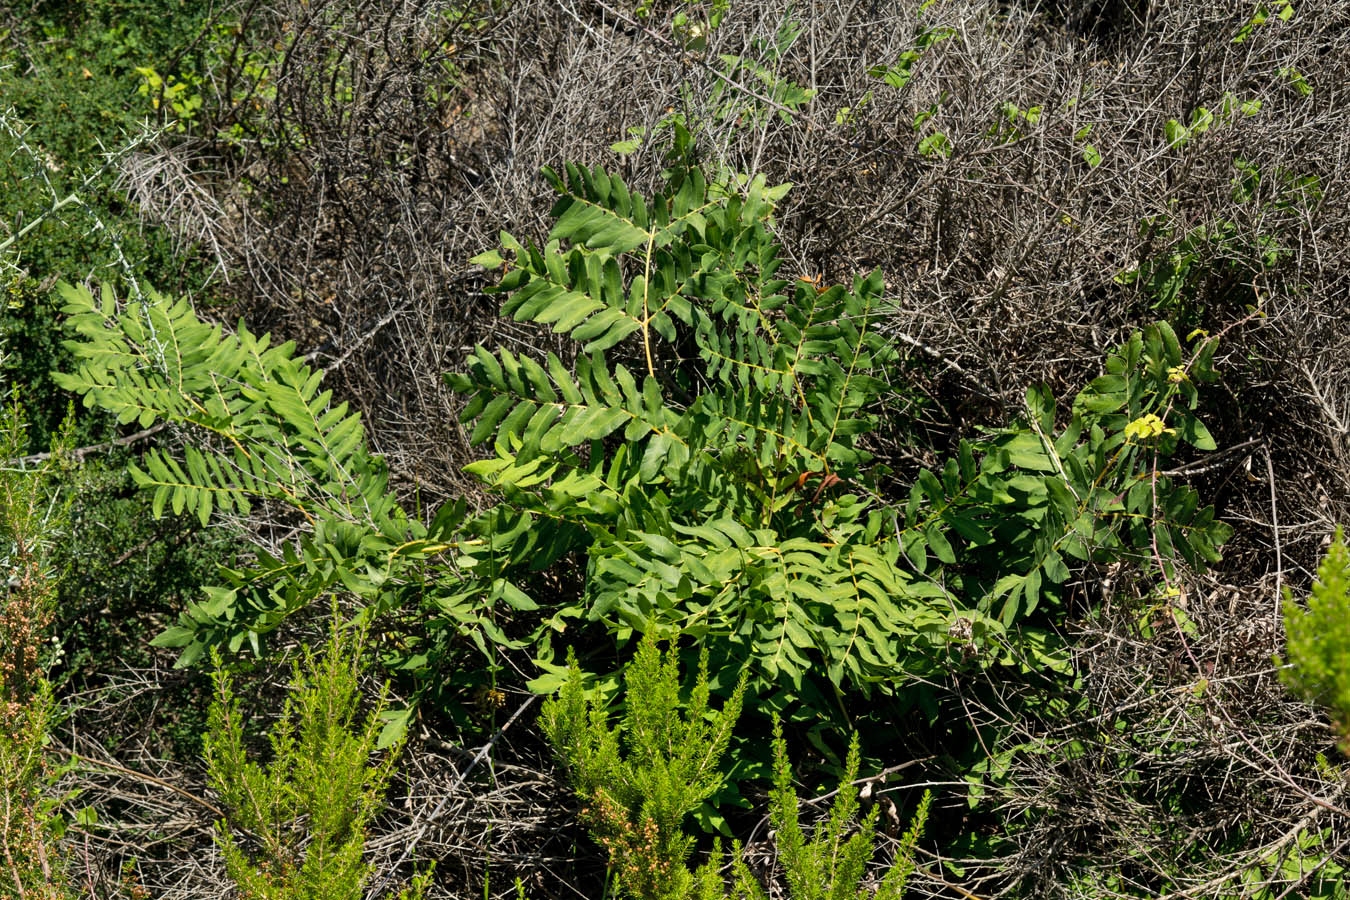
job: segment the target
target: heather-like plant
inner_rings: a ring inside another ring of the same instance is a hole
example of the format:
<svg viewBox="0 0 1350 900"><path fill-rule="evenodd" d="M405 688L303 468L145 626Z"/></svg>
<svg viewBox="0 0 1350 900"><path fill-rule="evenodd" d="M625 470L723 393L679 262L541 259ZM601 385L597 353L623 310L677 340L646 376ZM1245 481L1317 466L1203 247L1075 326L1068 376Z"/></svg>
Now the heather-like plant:
<svg viewBox="0 0 1350 900"><path fill-rule="evenodd" d="M1336 727L1342 736L1341 748L1350 756L1350 553L1344 541L1342 530L1338 527L1333 541L1318 569L1306 610L1294 601L1287 588L1283 607L1287 658L1291 665L1281 670L1280 675L1285 684L1308 701L1329 707Z"/></svg>
<svg viewBox="0 0 1350 900"><path fill-rule="evenodd" d="M56 578L51 561L52 539L61 527L65 508L53 498L51 478L60 460L59 453L29 468L16 459L26 446L26 420L16 395L10 404L0 409L0 571L5 579L0 585L0 871L0 895L27 900L58 900L69 896L64 857L56 841L61 825L50 791L59 772L46 748L56 710L50 685L45 677L40 651L51 617Z"/></svg>
<svg viewBox="0 0 1350 900"><path fill-rule="evenodd" d="M626 705L621 728L612 727L603 704L588 696L575 657L571 658L568 677L558 695L546 702L541 714L541 727L564 763L592 834L609 854L611 868L625 895L644 900L679 900L693 892L697 879L685 864L695 841L683 828L684 819L715 792L724 779L719 765L740 712L745 678L720 710L710 709L706 650L688 702L681 702L678 660L674 647L663 654L653 633L646 635L625 672Z"/></svg>
<svg viewBox="0 0 1350 900"><path fill-rule="evenodd" d="M321 654L305 650L303 663L296 665L291 697L269 736L273 759L262 765L249 759L245 749L244 725L230 676L217 659L216 691L205 748L210 781L228 811L228 818L217 823L217 840L223 852L228 873L244 900L360 900L371 871L363 856L368 824L382 805L397 748L373 762L384 697L365 718L358 717L361 632L344 634L335 620L331 639ZM402 900L421 898L430 877L428 870L399 895Z"/></svg>
<svg viewBox="0 0 1350 900"><path fill-rule="evenodd" d="M44 680L23 704L7 702L0 714L0 827L0 869L0 895L13 896L21 900L59 900L73 895L68 886L65 855L57 843L60 819L55 815L52 803L45 795L58 771L45 749L55 710L49 685Z"/></svg>
<svg viewBox="0 0 1350 900"><path fill-rule="evenodd" d="M689 701L681 704L677 656L674 647L663 654L649 632L625 671L623 726L613 728L602 704L588 695L574 657L562 690L544 705L540 725L564 763L592 835L609 853L611 868L624 895L642 900L763 900L767 895L742 860L739 845L732 850L730 894L723 875L720 842L706 863L693 871L685 864L695 842L682 826L687 815L714 793L722 779L718 766L739 714L745 678L721 711L710 711L706 650ZM799 802L778 717L774 721L774 788L769 802L778 853L790 900L850 900L869 897L899 900L913 866L913 850L925 824L931 795L926 792L886 874L874 888L865 886L866 867L872 857L879 805L859 820L859 744L855 733L829 817L808 834L801 826Z"/></svg>
<svg viewBox="0 0 1350 900"><path fill-rule="evenodd" d="M901 838L893 862L874 891L863 886L867 865L873 854L876 823L881 806L875 806L859 820L859 789L855 783L859 765L859 746L856 732L851 742L840 784L828 816L808 834L799 821L799 803L780 723L775 716L774 765L774 788L771 798L771 820L775 828L779 862L783 870L790 900L848 900L871 897L881 900L898 900L903 896L905 884L914 867L913 852L927 819L931 793L926 790L908 830Z"/></svg>

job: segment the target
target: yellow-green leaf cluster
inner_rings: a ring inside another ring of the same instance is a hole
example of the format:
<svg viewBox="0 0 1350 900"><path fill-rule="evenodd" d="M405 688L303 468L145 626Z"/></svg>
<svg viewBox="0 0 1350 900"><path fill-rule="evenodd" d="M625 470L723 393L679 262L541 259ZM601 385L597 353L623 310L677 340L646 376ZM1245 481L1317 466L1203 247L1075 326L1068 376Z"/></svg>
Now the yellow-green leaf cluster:
<svg viewBox="0 0 1350 900"><path fill-rule="evenodd" d="M1290 688L1309 701L1329 708L1350 749L1350 553L1339 526L1333 541L1319 568L1305 610L1287 592L1283 606L1288 667L1281 669L1281 678Z"/></svg>

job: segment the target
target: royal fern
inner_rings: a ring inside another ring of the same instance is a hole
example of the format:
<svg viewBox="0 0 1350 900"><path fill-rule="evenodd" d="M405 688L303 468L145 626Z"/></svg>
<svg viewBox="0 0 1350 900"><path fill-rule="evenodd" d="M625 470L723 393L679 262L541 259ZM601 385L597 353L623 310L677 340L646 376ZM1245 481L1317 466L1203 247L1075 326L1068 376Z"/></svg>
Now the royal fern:
<svg viewBox="0 0 1350 900"><path fill-rule="evenodd" d="M322 375L295 359L293 343L272 346L268 336L256 337L241 323L233 335L199 320L186 300L171 301L151 291L144 302L118 303L109 285L104 285L98 302L84 286L59 285L71 325L84 340L65 342L80 363L77 373L55 375L62 388L84 394L85 405L105 408L125 423L137 422L143 429L159 421L196 429L215 438L213 445L185 447L181 460L156 449L144 455L145 468L129 467L136 484L153 491L156 516L168 505L174 513L195 513L205 525L215 507L244 514L258 501L281 500L313 522L321 520L386 524L401 515L387 491L385 468L367 453L360 418L319 388Z"/></svg>
<svg viewBox="0 0 1350 900"><path fill-rule="evenodd" d="M573 548L587 550L588 572L582 604L555 612L555 621L574 614L618 628L674 627L716 643L719 657L751 660L760 684L795 684L821 665L836 687L889 681L932 650L956 616L982 620L982 615L900 562L893 517L884 512L860 437L875 426L869 409L885 387L881 377L896 355L878 329L883 282L879 272L830 289L778 279L779 249L766 223L773 208L762 179L752 180L742 196L710 191L696 168L676 173L666 191L645 199L602 170L568 166L564 175L546 173L560 195L547 243L541 249L502 235L509 264L495 251L477 260L508 268L497 288L505 313L568 334L580 344L574 368L552 353L540 361L478 347L451 384L470 398L463 414L476 442L491 443L494 455L467 468L533 522L532 534L566 532Z"/></svg>

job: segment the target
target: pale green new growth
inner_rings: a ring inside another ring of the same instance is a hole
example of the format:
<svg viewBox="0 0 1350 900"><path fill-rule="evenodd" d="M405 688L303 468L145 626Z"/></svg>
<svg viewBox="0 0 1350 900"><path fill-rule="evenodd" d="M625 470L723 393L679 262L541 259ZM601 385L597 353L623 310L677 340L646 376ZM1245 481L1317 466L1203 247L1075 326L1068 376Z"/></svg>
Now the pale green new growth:
<svg viewBox="0 0 1350 900"><path fill-rule="evenodd" d="M875 892L863 886L867 863L872 858L876 823L880 807L876 806L858 822L859 790L855 783L859 764L859 747L856 732L851 742L841 782L828 818L816 826L809 838L800 826L798 800L779 720L775 717L774 763L775 785L771 800L771 819L776 830L779 859L784 871L790 900L848 900L872 896L878 900L899 900L903 895L906 881L913 868L913 850L926 822L931 794L926 791L908 831L902 836L894 861Z"/></svg>
<svg viewBox="0 0 1350 900"><path fill-rule="evenodd" d="M245 751L243 725L229 676L216 659L216 700L211 709L205 752L211 781L230 817L217 823L217 840L224 854L227 871L244 900L361 900L370 870L363 857L367 826L382 804L395 753L391 752L372 765L384 697L363 721L357 717L360 648L363 635L342 636L336 621L330 642L320 656L305 650L303 665L297 665L291 692L280 721L269 734L272 760L265 766L249 760ZM420 898L428 880L425 872L400 898Z"/></svg>
<svg viewBox="0 0 1350 900"><path fill-rule="evenodd" d="M642 900L765 900L766 894L743 860L739 844L732 848L730 894L724 881L720 841L705 864L692 872L685 863L695 840L682 829L684 817L715 791L722 779L717 767L740 711L745 678L720 712L710 711L706 652L688 703L681 708L676 650L663 654L649 632L625 672L626 708L622 729L611 728L604 706L587 697L575 659L559 695L545 704L540 721L546 735L564 761L594 838L609 852L611 868L624 895ZM828 819L807 838L799 823L799 808L781 729L775 717L775 788L771 797L771 815L790 900L900 900L913 865L913 850L925 824L931 795L926 792L885 876L875 888L864 886L867 865L872 857L878 806L858 822L859 792L855 783L860 758L856 734L851 745L842 782Z"/></svg>
<svg viewBox="0 0 1350 900"><path fill-rule="evenodd" d="M1293 666L1281 670L1281 679L1293 690L1311 702L1328 705L1344 740L1341 748L1350 753L1350 552L1344 543L1342 531L1338 526L1333 542L1319 568L1305 612L1286 591L1284 610L1288 660Z"/></svg>
<svg viewBox="0 0 1350 900"><path fill-rule="evenodd" d="M682 829L683 820L717 789L723 777L718 767L741 709L744 678L720 711L710 710L706 652L688 703L680 704L677 654L673 648L664 655L651 635L644 638L625 675L627 704L621 729L611 728L604 706L588 698L573 657L568 678L557 697L547 701L540 716L543 730L565 763L576 793L585 805L582 813L597 841L609 852L611 865L625 894L643 900L680 900L695 891L696 879L685 864L695 840Z"/></svg>

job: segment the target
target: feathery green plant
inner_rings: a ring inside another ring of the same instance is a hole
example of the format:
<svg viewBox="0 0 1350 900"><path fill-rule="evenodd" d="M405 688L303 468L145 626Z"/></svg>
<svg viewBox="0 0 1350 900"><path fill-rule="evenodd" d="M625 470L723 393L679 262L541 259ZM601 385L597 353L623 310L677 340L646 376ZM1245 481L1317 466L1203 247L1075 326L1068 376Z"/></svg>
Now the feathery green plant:
<svg viewBox="0 0 1350 900"><path fill-rule="evenodd" d="M961 447L938 474L919 471L906 503L890 503L877 488L884 472L860 442L877 422L870 410L898 357L882 332L880 273L829 288L777 279L778 247L768 226L772 204L760 178L740 196L714 195L697 169L671 170L668 190L643 199L604 170L568 166L565 175L546 172L559 196L546 246L527 246L503 233L509 263L495 250L476 261L505 270L498 287L505 314L568 334L581 346L574 373L553 353L544 360L476 347L467 371L449 379L470 400L463 414L475 442L492 444L493 457L466 467L531 524L502 546L519 559L522 541L548 561L573 548L587 550L585 595L553 613L554 628L577 616L615 629L674 628L710 643L717 664L749 662L752 694L790 691L823 698L849 690L889 690L912 674L950 663L955 648L977 658L1006 627L1022 623L1043 601L1056 602L1074 564L1128 558L1156 565L1169 577L1177 560L1203 567L1228 534L1192 491L1159 474L1157 464L1185 441L1204 451L1215 444L1195 414L1198 382L1212 380L1216 340L1203 333L1187 351L1165 322L1132 336L1074 402L1066 423L1047 389L1028 390L1026 419Z"/></svg>
<svg viewBox="0 0 1350 900"><path fill-rule="evenodd" d="M862 886L867 864L872 858L879 806L875 806L859 821L859 790L855 783L859 765L859 747L856 732L852 738L839 787L827 818L817 825L809 838L799 823L799 799L792 784L793 777L779 720L774 716L774 788L770 802L779 860L786 880L789 900L850 900L872 896L878 900L899 900L903 895L906 882L914 867L913 854L927 819L932 792L925 791L909 828L900 839L894 859L874 892Z"/></svg>
<svg viewBox="0 0 1350 900"><path fill-rule="evenodd" d="M607 851L622 894L643 900L763 900L767 896L741 859L739 844L732 850L730 895L723 877L720 843L705 864L692 871L686 863L695 841L682 828L686 816L715 792L722 778L717 764L728 746L741 705L745 678L720 711L710 711L706 648L688 702L682 704L676 649L662 653L652 633L647 633L625 671L623 726L614 728L601 701L588 695L574 657L560 693L546 702L539 721L564 764L576 794L584 804L582 814L595 838ZM774 789L770 798L770 815L790 900L899 900L913 865L912 857L926 820L931 795L926 791L908 831L901 837L894 861L875 890L863 886L866 868L872 857L879 805L859 820L859 789L855 783L861 758L855 732L830 815L808 836L799 823L800 806L778 716L774 716Z"/></svg>
<svg viewBox="0 0 1350 900"><path fill-rule="evenodd" d="M335 613L332 635L322 654L305 649L303 664L296 664L291 693L281 717L269 734L272 758L265 766L249 760L244 744L244 726L229 675L216 655L215 695L204 745L210 781L229 814L217 824L217 841L223 851L227 871L245 900L361 900L371 870L363 858L367 826L382 804L398 744L373 763L384 696L364 720L358 720L360 657L364 634L360 631L344 636ZM429 879L429 869L400 895L400 900L420 900Z"/></svg>
<svg viewBox="0 0 1350 900"><path fill-rule="evenodd" d="M1294 600L1286 587L1283 609L1287 655L1290 666L1281 669L1280 675L1285 684L1308 701L1329 706L1336 727L1342 736L1341 749L1350 756L1350 553L1345 544L1342 529L1338 526L1332 543L1319 567L1305 611Z"/></svg>
<svg viewBox="0 0 1350 900"><path fill-rule="evenodd" d="M52 558L56 539L62 530L68 503L55 498L53 479L62 465L60 442L54 456L30 467L14 460L27 448L26 419L16 388L10 402L0 407L0 569L4 580L0 584L0 892L26 900L59 900L73 896L67 876L67 860L57 841L63 825L51 790L62 771L46 747L57 710L41 654L51 617L57 577ZM70 418L62 437L69 442Z"/></svg>
<svg viewBox="0 0 1350 900"><path fill-rule="evenodd" d="M575 658L570 658L569 674L558 695L545 703L540 720L543 731L565 765L577 796L584 804L582 814L595 838L608 852L612 869L626 894L644 900L681 900L691 893L697 880L685 864L695 840L683 830L684 819L715 792L724 778L719 766L740 711L745 682L744 677L721 710L711 710L705 650L688 702L681 702L677 652L673 647L663 654L651 632L641 642L634 658L625 671L625 710L621 729L612 728L602 702L588 697Z"/></svg>
<svg viewBox="0 0 1350 900"><path fill-rule="evenodd" d="M560 196L547 246L530 248L503 234L503 244L516 258L495 290L506 295L504 315L551 325L581 345L574 375L555 354L543 361L479 348L450 384L470 398L463 415L475 442L492 442L494 457L466 467L531 522L528 541L550 557L585 546L590 564L583 602L555 613L556 622L578 616L620 627L669 627L722 641L717 658L749 659L761 683L800 680L822 652L836 682L878 680L897 667L899 655L921 629L946 627L946 600L940 587L897 568L889 518L876 508L876 475L859 440L875 423L866 410L885 386L878 376L896 354L879 331L880 273L826 290L776 279L779 248L766 227L772 207L761 177L740 196L714 196L696 167L672 173L668 191L643 199L605 171L568 166L565 176L546 172ZM637 370L604 355L631 335ZM496 253L477 258L486 265L503 264Z"/></svg>
<svg viewBox="0 0 1350 900"><path fill-rule="evenodd" d="M172 302L150 290L142 300L119 305L106 283L97 302L87 288L59 284L71 325L84 340L66 343L81 361L79 372L56 377L61 387L84 394L85 406L99 406L117 415L118 421L146 428L159 421L199 428L218 437L229 453L208 453L189 445L181 462L158 449L145 455L146 470L131 468L138 484L153 491L156 515L169 505L176 514L194 511L205 525L214 507L246 514L254 502L282 499L312 522L381 523L399 514L386 491L387 473L366 451L360 419L319 389L321 375L294 357L294 343L272 346L269 336L254 337L242 322L232 335L199 320L186 300Z"/></svg>
<svg viewBox="0 0 1350 900"><path fill-rule="evenodd" d="M187 439L180 451L150 450L142 466L130 465L133 480L154 495L153 512L196 513L204 522L215 512L243 514L259 503L290 510L301 527L298 540L275 556L258 546L250 569L220 568L223 584L206 588L203 600L188 604L176 624L155 638L155 645L181 648L178 666L193 664L211 647L236 651L247 644L260 655L262 639L290 614L337 590L347 590L364 602L363 617L393 612L431 621L425 639L399 633L389 664L416 675L432 690L465 637L487 654L494 645L517 646L496 624L496 607L538 608L500 574L502 567L534 555L512 514L492 513L469 522L463 500L445 505L428 525L406 515L389 489L385 463L367 451L359 418L320 387L322 375L303 363L292 345L253 335L241 321L233 334L199 319L188 303L147 290L139 301L119 301L107 284L98 299L82 286L61 285L65 312L80 339L66 343L80 364L74 373L55 373L58 384L129 423L174 425ZM396 726L381 741L396 738ZM407 723L406 711L393 724Z"/></svg>
<svg viewBox="0 0 1350 900"><path fill-rule="evenodd" d="M144 467L129 464L135 483L154 494L153 510L196 513L204 524L215 510L245 514L258 502L291 508L309 527L296 547L287 546L280 560L260 550L253 570L222 569L226 585L207 589L205 600L189 605L180 622L156 638L156 645L184 648L178 664L191 664L213 645L238 650L246 641L260 653L260 636L275 628L285 616L339 586L371 601L407 561L446 549L443 543L426 539L426 528L408 518L389 490L384 462L368 453L359 417L319 388L322 375L301 362L292 343L273 345L269 336L255 337L241 321L233 334L200 320L185 299L174 301L150 290L143 301L119 303L106 283L97 301L83 286L60 285L65 312L81 340L66 343L80 363L78 372L54 376L62 388L83 393L86 406L98 406L144 428L158 422L183 427L193 438L177 456L156 448L145 455Z"/></svg>

